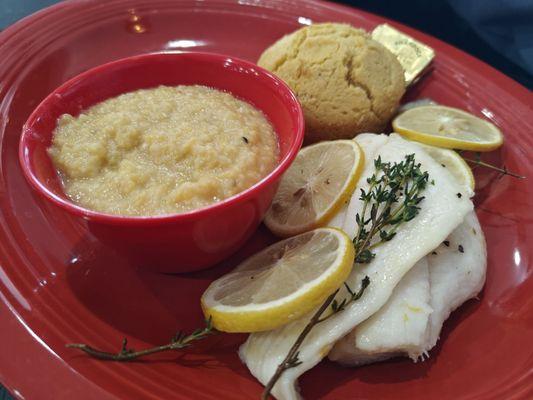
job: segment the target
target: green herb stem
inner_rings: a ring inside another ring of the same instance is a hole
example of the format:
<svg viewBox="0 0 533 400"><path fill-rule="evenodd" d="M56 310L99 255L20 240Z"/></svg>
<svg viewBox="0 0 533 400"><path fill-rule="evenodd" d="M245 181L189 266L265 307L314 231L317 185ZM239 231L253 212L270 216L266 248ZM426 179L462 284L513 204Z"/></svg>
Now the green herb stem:
<svg viewBox="0 0 533 400"><path fill-rule="evenodd" d="M468 162L472 163L477 166L480 166L495 170L499 172L504 175L508 175L518 179L525 179L526 177L507 170L505 166L502 168L493 165L485 162L478 158L479 159L473 159L467 158L463 156L463 159Z"/></svg>
<svg viewBox="0 0 533 400"><path fill-rule="evenodd" d="M173 351L185 348L190 346L192 342L200 340L216 332L212 326L211 321L211 317L206 321L206 325L204 328L196 330L189 335L185 335L180 331L174 336L168 344L137 351L127 347L128 342L126 338L123 339L121 350L116 353L111 353L96 349L86 344L80 344L76 343L68 344L65 347L78 349L93 357L101 360L120 361L122 362L129 361L145 356L166 351Z"/></svg>

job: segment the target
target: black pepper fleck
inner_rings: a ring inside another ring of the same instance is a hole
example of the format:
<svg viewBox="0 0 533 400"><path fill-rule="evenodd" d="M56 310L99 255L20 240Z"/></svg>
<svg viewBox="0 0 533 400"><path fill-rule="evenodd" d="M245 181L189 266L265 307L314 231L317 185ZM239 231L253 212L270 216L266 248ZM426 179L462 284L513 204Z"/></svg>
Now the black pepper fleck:
<svg viewBox="0 0 533 400"><path fill-rule="evenodd" d="M448 240L444 241L443 244L447 247L449 247L450 243Z"/></svg>
<svg viewBox="0 0 533 400"><path fill-rule="evenodd" d="M445 164L441 164L442 167L446 168Z"/></svg>
<svg viewBox="0 0 533 400"><path fill-rule="evenodd" d="M460 245L458 246L458 250L460 253L464 253L464 249L462 245Z"/></svg>
<svg viewBox="0 0 533 400"><path fill-rule="evenodd" d="M325 182L326 185L329 185L330 184L330 180L328 177Z"/></svg>
<svg viewBox="0 0 533 400"><path fill-rule="evenodd" d="M462 197L462 194L461 193L457 193L457 197L460 198Z"/></svg>
<svg viewBox="0 0 533 400"><path fill-rule="evenodd" d="M244 136L242 138L244 142L244 143L248 144L249 142L248 138Z"/></svg>

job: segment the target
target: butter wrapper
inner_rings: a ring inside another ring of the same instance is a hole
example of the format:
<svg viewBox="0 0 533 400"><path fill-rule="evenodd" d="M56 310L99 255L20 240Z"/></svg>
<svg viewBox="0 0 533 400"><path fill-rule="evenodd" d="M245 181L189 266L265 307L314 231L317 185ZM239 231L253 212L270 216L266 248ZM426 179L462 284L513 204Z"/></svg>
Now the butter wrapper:
<svg viewBox="0 0 533 400"><path fill-rule="evenodd" d="M372 38L380 43L395 55L405 71L405 78L407 87L411 85L427 70L435 55L434 49L420 42L401 32L387 24L383 24L377 26L371 33Z"/></svg>

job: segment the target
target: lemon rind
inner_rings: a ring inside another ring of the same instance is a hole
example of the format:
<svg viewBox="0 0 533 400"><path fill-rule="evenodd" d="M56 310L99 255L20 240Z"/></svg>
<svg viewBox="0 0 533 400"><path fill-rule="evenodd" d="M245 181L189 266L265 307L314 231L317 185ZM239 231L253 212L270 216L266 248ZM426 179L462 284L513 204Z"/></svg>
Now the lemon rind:
<svg viewBox="0 0 533 400"><path fill-rule="evenodd" d="M311 311L318 306L346 280L352 269L355 250L349 237L343 232L335 228L318 228L322 230L334 231L340 242L343 246L333 265L326 271L327 275L322 274L314 280L307 283L290 296L288 301L287 297L263 304L260 308L244 307L233 307L222 305L210 306L206 304L205 293L201 300L202 309L206 318L211 317L212 324L218 330L226 332L256 332L274 329L301 317Z"/></svg>
<svg viewBox="0 0 533 400"><path fill-rule="evenodd" d="M340 191L341 194L333 201L329 208L325 209L318 218L311 222L306 224L294 225L289 228L285 225L273 223L266 217L264 223L276 236L284 238L292 236L321 227L325 226L330 219L339 211L346 200L350 198L358 182L363 170L365 162L364 153L360 146L352 140L342 139L334 142L344 142L348 143L353 147L357 148L358 161L354 165L350 177ZM315 145L324 145L330 142L321 142Z"/></svg>
<svg viewBox="0 0 533 400"><path fill-rule="evenodd" d="M474 151L481 152L489 152L497 149L503 145L503 139L500 135L499 141L489 142L480 142L466 141L454 138L437 136L433 135L401 128L393 124L393 128L395 132L408 139L416 141L425 144L443 148Z"/></svg>
<svg viewBox="0 0 533 400"><path fill-rule="evenodd" d="M441 161L433 156L434 151L444 152L447 157L455 159L458 163L462 165L462 170L465 171L466 179L468 186L467 186L473 193L475 189L475 178L471 168L465 160L455 151L451 149L439 147L418 142L424 149L427 149L429 155L437 161Z"/></svg>
<svg viewBox="0 0 533 400"><path fill-rule="evenodd" d="M395 118L392 123L393 130L406 138L426 144L443 148L465 150L484 152L492 151L500 147L503 143L503 135L500 129L492 123L484 119L478 117L463 110L452 107L437 105L430 105L413 108L406 111ZM424 109L436 109L434 108L450 110L454 113L465 115L463 116L478 120L487 126L487 129L494 133L496 137L494 141L486 141L482 142L476 141L471 141L449 137L434 135L400 126L398 122L404 120L407 114L417 113Z"/></svg>

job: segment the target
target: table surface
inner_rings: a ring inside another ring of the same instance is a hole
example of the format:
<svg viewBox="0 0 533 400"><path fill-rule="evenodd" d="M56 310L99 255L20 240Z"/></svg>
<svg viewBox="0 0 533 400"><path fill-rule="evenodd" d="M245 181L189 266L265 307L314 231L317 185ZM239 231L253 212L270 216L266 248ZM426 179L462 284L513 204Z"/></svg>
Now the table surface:
<svg viewBox="0 0 533 400"><path fill-rule="evenodd" d="M432 2L424 0L410 0L410 7L406 7L404 2L389 2L385 0L353 0L341 2L396 20L437 37L479 58L508 75L530 89L533 88L533 73L528 66L509 58L499 49L492 44L481 38L475 25L469 23L459 15L453 5L457 1L451 0L447 1L443 0ZM38 10L58 2L58 0L2 0L0 7L0 29L1 29ZM0 400L12 400L12 397L0 386ZM441 20L446 20L446 24L434 23ZM533 2L529 11L533 14ZM418 12L413 12L414 8Z"/></svg>

